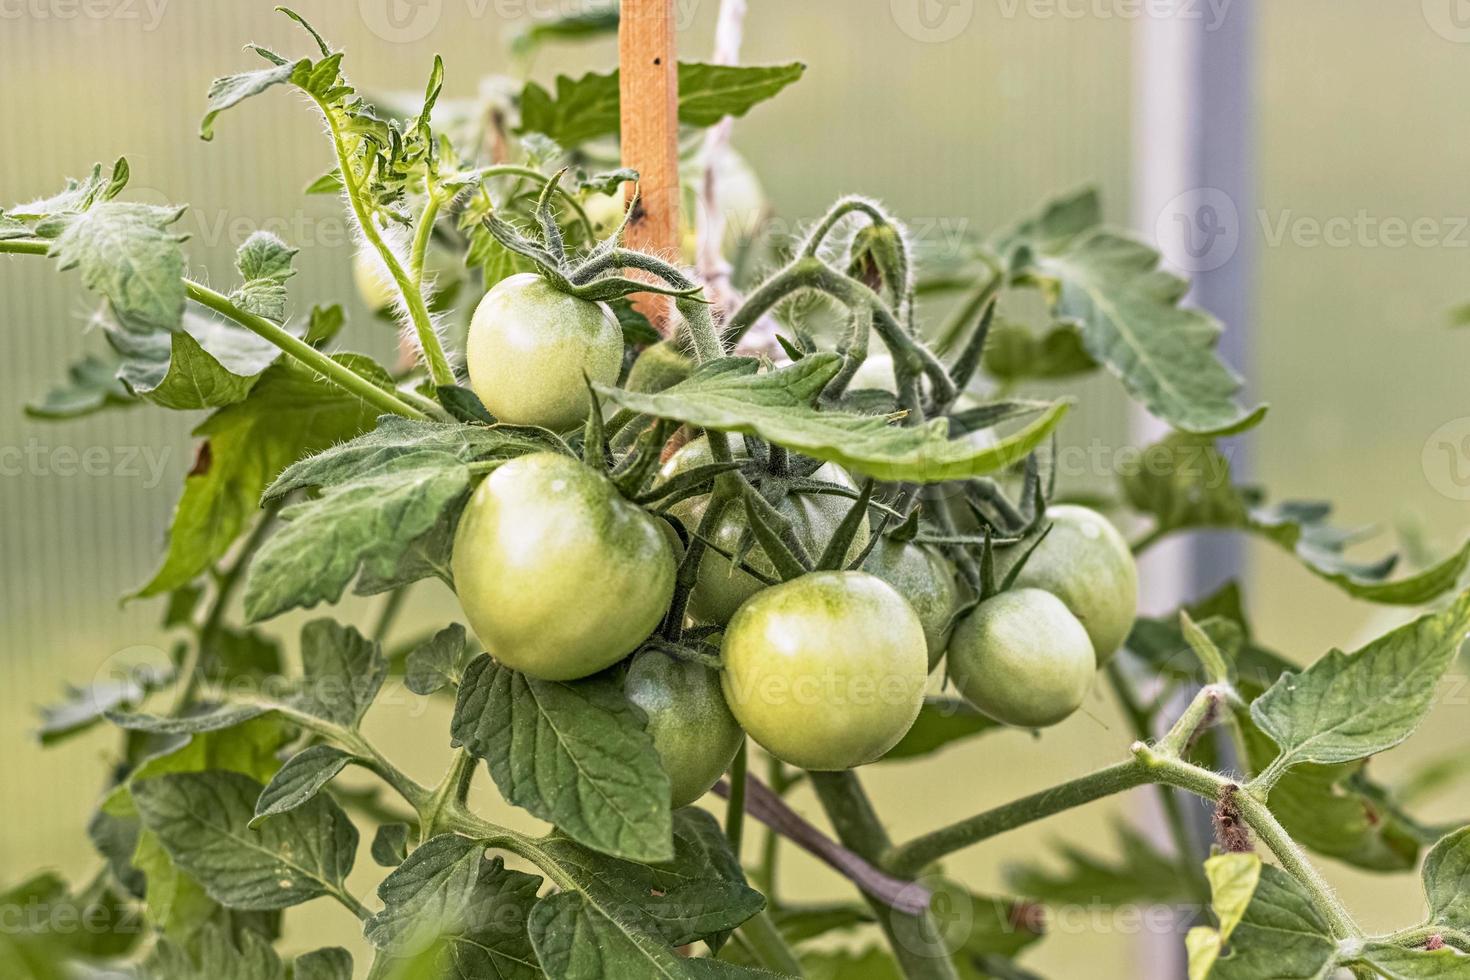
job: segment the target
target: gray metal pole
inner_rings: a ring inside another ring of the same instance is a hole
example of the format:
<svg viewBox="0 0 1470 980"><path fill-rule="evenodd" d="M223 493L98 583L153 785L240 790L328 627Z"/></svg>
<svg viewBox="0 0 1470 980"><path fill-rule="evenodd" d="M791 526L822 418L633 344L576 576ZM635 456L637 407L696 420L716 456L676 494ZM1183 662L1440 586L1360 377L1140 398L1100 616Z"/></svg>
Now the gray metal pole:
<svg viewBox="0 0 1470 980"><path fill-rule="evenodd" d="M1219 347L1222 356L1239 370L1250 365L1254 261L1255 165L1253 91L1255 0L1227 0L1214 4L1193 0L1179 0L1166 16L1145 17L1139 24L1135 51L1134 222L1138 231L1161 246L1167 265L1194 281L1188 301L1212 313L1227 326ZM1237 536L1199 535L1165 543L1148 556L1141 569L1148 612L1161 613L1214 589L1244 571L1243 551ZM1155 980L1181 980L1187 973L1181 934L1143 936L1139 951L1142 976ZM1164 426L1140 411L1133 416L1132 435L1142 444L1163 435ZM1239 439L1224 446L1239 479L1250 469ZM1191 802L1185 812L1197 816L1196 839L1210 840L1209 813ZM1160 818L1151 809L1145 816L1161 837Z"/></svg>

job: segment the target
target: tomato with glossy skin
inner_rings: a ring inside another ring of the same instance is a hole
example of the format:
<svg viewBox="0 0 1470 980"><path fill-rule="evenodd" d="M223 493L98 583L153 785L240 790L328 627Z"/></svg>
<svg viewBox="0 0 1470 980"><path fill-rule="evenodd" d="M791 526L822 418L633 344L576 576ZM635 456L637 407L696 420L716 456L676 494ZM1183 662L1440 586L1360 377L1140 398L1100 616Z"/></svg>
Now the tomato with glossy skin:
<svg viewBox="0 0 1470 980"><path fill-rule="evenodd" d="M473 314L465 354L471 387L488 410L502 421L564 431L586 421L591 399L584 378L608 384L616 383L621 369L623 352L622 330L610 307L562 293L540 276L522 272L499 281L482 299Z"/></svg>
<svg viewBox="0 0 1470 980"><path fill-rule="evenodd" d="M954 570L948 561L933 547L912 542L901 542L885 536L872 550L862 566L863 571L875 575L889 584L908 602L918 616L926 638L930 671L937 665L948 644L960 598Z"/></svg>
<svg viewBox="0 0 1470 980"><path fill-rule="evenodd" d="M609 478L565 455L547 452L521 456L500 466L477 487L466 507L457 528L451 565L458 596L469 622L488 652L507 666L543 680L570 680L594 674L630 654L659 625L672 600L676 567L669 541L656 519L622 498Z"/></svg>
<svg viewBox="0 0 1470 980"><path fill-rule="evenodd" d="M878 759L907 733L922 707L928 672L925 636L917 614L890 585L865 572L814 572L762 591L741 606L727 627L722 648L724 693L733 715L752 738L773 756L791 765L814 770L844 770Z"/></svg>
<svg viewBox="0 0 1470 980"><path fill-rule="evenodd" d="M717 552L706 549L688 605L688 614L696 621L715 624L727 623L741 604L767 586ZM817 559L855 501L835 494L794 493L786 496L776 507L792 524L795 532L813 559ZM709 540L729 554L739 554L749 525L743 504L737 501L727 507ZM660 475L662 480L713 461L707 440L702 437L687 444L665 463ZM668 510L691 533L697 529L709 504L708 495L682 500ZM775 567L758 543L751 545L742 562L771 578L777 578ZM850 477L839 467L827 462L811 478L858 490ZM852 561L866 548L869 538L869 524L865 516L845 557ZM739 439L732 440L735 458L747 458Z"/></svg>
<svg viewBox="0 0 1470 980"><path fill-rule="evenodd" d="M1044 520L1053 526L1019 574L1014 586L1040 588L1058 597L1083 624L1092 642L1099 666L1104 665L1124 643L1135 621L1138 597L1138 581L1136 564L1124 537L1106 518L1091 509L1073 504L1048 507ZM1026 550L1029 542L997 552L997 574L1002 578Z"/></svg>
<svg viewBox="0 0 1470 980"><path fill-rule="evenodd" d="M696 662L680 660L656 650L646 650L633 657L623 686L629 700L647 715L646 727L671 783L672 807L687 806L703 796L729 767L745 735L726 704L718 673Z"/></svg>
<svg viewBox="0 0 1470 980"><path fill-rule="evenodd" d="M962 695L982 711L1005 724L1031 728L1053 725L1072 715L1083 702L1096 672L1096 660L1090 638L1080 622L1056 596L1039 589L1024 588L1008 590L981 603L957 624L947 654L948 673Z"/></svg>

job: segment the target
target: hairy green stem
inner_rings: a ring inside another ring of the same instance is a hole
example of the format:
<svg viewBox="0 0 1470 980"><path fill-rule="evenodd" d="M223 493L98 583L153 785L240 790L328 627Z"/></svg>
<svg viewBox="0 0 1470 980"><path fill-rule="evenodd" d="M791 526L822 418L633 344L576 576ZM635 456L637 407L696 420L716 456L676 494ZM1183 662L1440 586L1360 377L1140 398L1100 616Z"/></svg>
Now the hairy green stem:
<svg viewBox="0 0 1470 980"><path fill-rule="evenodd" d="M549 177L530 167L512 164L496 164L478 168L473 173L482 179L489 179L500 176L516 176L537 182L538 186L543 187L550 181ZM596 241L596 231L582 205L571 192L558 185L556 189L557 193L575 213L586 234L589 241Z"/></svg>
<svg viewBox="0 0 1470 980"><path fill-rule="evenodd" d="M191 299L225 316L262 337L344 389L386 412L421 421L429 420L427 414L407 404L394 393L382 388L345 365L329 357L269 320L239 308L225 296L191 280L185 280L186 291Z"/></svg>
<svg viewBox="0 0 1470 980"><path fill-rule="evenodd" d="M934 862L952 853L1016 828L1150 782L1149 771L1134 760L1113 765L1054 787L1021 798L931 832L895 848L884 863L885 870L901 877L912 877Z"/></svg>
<svg viewBox="0 0 1470 980"><path fill-rule="evenodd" d="M431 378L436 385L453 385L455 380L419 287L410 277L396 255L383 239L376 226L372 213L363 200L336 116L329 106L313 96L327 122L348 202L364 237L379 255L399 291L413 326Z"/></svg>
<svg viewBox="0 0 1470 980"><path fill-rule="evenodd" d="M815 256L823 241L841 219L851 213L860 213L866 215L874 224L883 225L892 224L891 220L876 204L861 197L847 197L838 201L812 230L807 237L800 254L804 256Z"/></svg>
<svg viewBox="0 0 1470 980"><path fill-rule="evenodd" d="M1221 694L1213 684L1200 692L1156 749L1139 740L1130 748L1133 758L936 830L890 851L882 866L896 876L911 877L936 860L986 839L1061 812L1143 785L1155 783L1182 789L1217 804L1233 806L1243 820L1269 848L1285 871L1307 888L1339 938L1359 938L1363 934L1330 886L1262 801L1225 776L1189 763L1163 747L1183 743L1179 733L1193 733Z"/></svg>
<svg viewBox="0 0 1470 980"><path fill-rule="evenodd" d="M410 276L415 287L422 292L424 276L424 269L428 246L442 201L437 191L431 187L428 193L427 200L418 222L410 256Z"/></svg>

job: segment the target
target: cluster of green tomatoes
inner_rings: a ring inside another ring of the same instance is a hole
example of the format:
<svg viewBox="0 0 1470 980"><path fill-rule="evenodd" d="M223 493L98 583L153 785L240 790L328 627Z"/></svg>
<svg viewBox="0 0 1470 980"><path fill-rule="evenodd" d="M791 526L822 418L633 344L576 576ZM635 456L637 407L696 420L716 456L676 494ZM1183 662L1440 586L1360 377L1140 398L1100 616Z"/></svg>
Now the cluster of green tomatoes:
<svg viewBox="0 0 1470 980"><path fill-rule="evenodd" d="M965 698L1001 723L1030 728L1056 724L1080 708L1098 667L1122 645L1136 615L1137 575L1130 551L1119 533L1104 517L1084 507L1059 505L1047 510L1045 537L994 552L998 575L1025 561L1009 588L977 604L945 555L932 545L889 537L871 543L865 517L843 567L867 553L860 570L816 571L772 586L746 569L776 578L772 562L750 538L746 512L727 506L714 526L686 607L689 621L719 631L721 670L644 645L670 612L682 544L701 523L712 496L685 497L657 516L625 499L610 478L570 456L546 451L517 458L496 468L474 491L456 532L451 569L465 615L488 651L505 665L537 678L562 682L590 676L627 659L625 691L648 716L648 729L671 779L675 806L688 804L709 790L731 762L745 733L779 761L810 770L840 770L874 761L894 746L917 719L932 672L946 661L948 678ZM487 293L474 313L466 347L470 383L489 411L504 422L565 431L583 422L591 406L586 380L616 384L624 355L621 327L609 307L562 293L535 273L505 278ZM776 506L808 549L820 554L852 504L845 496L792 493ZM663 481L713 461L706 438L690 441L666 460L658 478ZM828 462L813 477L852 488L848 474Z"/></svg>

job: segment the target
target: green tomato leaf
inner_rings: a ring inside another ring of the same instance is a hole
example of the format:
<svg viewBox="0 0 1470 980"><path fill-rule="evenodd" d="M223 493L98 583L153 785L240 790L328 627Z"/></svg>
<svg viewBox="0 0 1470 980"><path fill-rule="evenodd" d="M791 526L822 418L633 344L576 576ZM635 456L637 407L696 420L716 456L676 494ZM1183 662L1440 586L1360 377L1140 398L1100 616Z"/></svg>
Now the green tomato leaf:
<svg viewBox="0 0 1470 980"><path fill-rule="evenodd" d="M323 895L342 893L344 878L352 868L359 836L355 828L330 797L318 796L296 809L269 819L258 829L250 829L255 803L264 788L258 782L235 772L211 771L199 773L176 773L135 783L131 790L145 826L153 831L176 864L199 881L213 899L230 908L262 911L289 907Z"/></svg>
<svg viewBox="0 0 1470 980"><path fill-rule="evenodd" d="M348 951L340 947L328 947L305 954L296 958L293 965L292 980L353 980L353 959Z"/></svg>
<svg viewBox="0 0 1470 980"><path fill-rule="evenodd" d="M154 947L142 968L144 976L164 980L286 980L285 968L267 939L250 930L242 930L237 937L232 937L229 927L211 924L201 929L191 941L182 945L165 939Z"/></svg>
<svg viewBox="0 0 1470 980"><path fill-rule="evenodd" d="M1079 328L1073 323L1056 324L1039 337L1024 325L1008 322L998 322L992 326L987 339L982 363L986 373L1000 381L1011 383L1065 379L1087 374L1097 369L1098 364L1085 348Z"/></svg>
<svg viewBox="0 0 1470 980"><path fill-rule="evenodd" d="M447 686L458 686L463 676L466 663L467 643L466 631L461 624L456 623L442 629L407 655L405 667L405 684L413 693L424 696L433 694Z"/></svg>
<svg viewBox="0 0 1470 980"><path fill-rule="evenodd" d="M453 456L436 450L400 456L364 477L328 488L320 496L286 508L281 514L284 524L263 546L250 564L245 591L245 610L250 621L260 621L296 607L308 608L322 601L335 602L362 567L377 578L393 574L408 547L434 527L446 510L467 497L471 483L471 471Z"/></svg>
<svg viewBox="0 0 1470 980"><path fill-rule="evenodd" d="M383 867L394 868L402 864L408 854L408 840L412 828L403 823L381 824L377 829L371 847L371 855L376 863Z"/></svg>
<svg viewBox="0 0 1470 980"><path fill-rule="evenodd" d="M565 451L565 446L554 434L537 428L520 426L477 426L415 421L395 416L383 416L374 430L296 462L282 472L265 493L268 498L275 498L296 490L311 487L330 487L350 483L353 479L391 470L402 457L415 457L428 453L446 454L464 463L513 458L530 452L552 450Z"/></svg>
<svg viewBox="0 0 1470 980"><path fill-rule="evenodd" d="M948 438L948 422L939 418L913 428L897 425L887 418L817 410L810 405L841 367L840 355L819 352L787 366L761 374L756 359L724 358L702 366L687 380L659 392L636 392L596 384L599 393L622 408L712 429L752 434L819 459L835 462L876 479L931 483L990 473L1014 465L1044 441L1068 410L1066 402L1053 403L1035 422L995 442Z"/></svg>
<svg viewBox="0 0 1470 980"><path fill-rule="evenodd" d="M579 11L552 18L534 20L517 33L511 43L511 49L518 57L527 58L548 41L583 41L603 35L616 34L620 20L618 8L610 7Z"/></svg>
<svg viewBox="0 0 1470 980"><path fill-rule="evenodd" d="M280 472L304 455L321 451L371 428L377 414L371 406L288 361L269 367L243 401L218 410L194 431L205 441L173 518L167 558L152 580L136 593L139 598L162 594L184 586L221 558L256 514L262 493ZM392 381L371 361L357 355L337 355L340 360L388 385Z"/></svg>
<svg viewBox="0 0 1470 980"><path fill-rule="evenodd" d="M1264 864L1253 854L1223 854L1206 861L1218 928L1196 927L1187 936L1190 980L1260 980L1265 977L1327 977L1337 962L1338 947L1329 926L1303 887L1284 871Z"/></svg>
<svg viewBox="0 0 1470 980"><path fill-rule="evenodd" d="M265 787L255 805L255 813L250 822L251 829L257 827L268 817L293 810L308 802L355 758L352 754L330 745L318 744L301 751L288 760Z"/></svg>
<svg viewBox="0 0 1470 980"><path fill-rule="evenodd" d="M1460 649L1470 627L1470 594L1465 594L1444 611L1425 616L1383 636L1351 655L1335 649L1300 674L1287 673L1251 705L1251 718L1277 745L1282 753L1271 768L1279 772L1301 763L1342 763L1361 759L1399 744L1415 730L1433 700L1439 680Z"/></svg>
<svg viewBox="0 0 1470 980"><path fill-rule="evenodd" d="M208 109L200 124L200 137L207 141L213 138L213 124L216 117L222 112L253 96L257 95L276 85L290 83L297 72L310 69L310 60L303 59L293 63L276 64L269 68L221 77L213 81L208 92Z"/></svg>
<svg viewBox="0 0 1470 980"><path fill-rule="evenodd" d="M23 227L37 225L47 219L85 211L98 202L109 200L122 190L131 174L126 158L119 158L114 164L110 177L104 177L102 164L95 164L89 174L80 180L68 178L64 189L56 195L17 205L3 210L7 220L6 228L13 230L3 237L23 237L12 233L16 225ZM28 230L24 234L28 236L36 232Z"/></svg>
<svg viewBox="0 0 1470 980"><path fill-rule="evenodd" d="M528 82L521 93L521 131L540 133L569 148L619 131L619 72L607 73L590 73L575 79L562 75L556 79L554 95L535 82ZM678 67L679 121L687 126L708 127L726 116L743 116L751 107L770 98L800 78L806 67L799 63L776 66L731 66L681 62Z"/></svg>
<svg viewBox="0 0 1470 980"><path fill-rule="evenodd" d="M945 747L987 732L1001 730L1005 728L966 702L958 699L931 697L926 699L914 724L904 736L879 762L897 761L930 755Z"/></svg>
<svg viewBox="0 0 1470 980"><path fill-rule="evenodd" d="M1114 906L1148 902L1161 903L1186 902L1195 897L1180 875L1177 861L1171 856L1162 853L1133 828L1121 823L1114 825L1121 855L1115 860L1104 859L1072 845L1059 844L1056 851L1064 864L1060 870L1052 871L1030 863L1010 866L1006 870L1006 884L1017 894L1041 901L1065 905L1098 903Z"/></svg>
<svg viewBox="0 0 1470 980"><path fill-rule="evenodd" d="M464 976L539 977L525 924L542 879L506 869L501 858L487 859L485 844L452 834L436 836L416 849L382 882L377 893L385 906L365 927L366 938L377 948L393 956L406 955L438 941L445 947L445 955Z"/></svg>
<svg viewBox="0 0 1470 980"><path fill-rule="evenodd" d="M131 393L167 409L184 410L219 408L244 400L263 373L281 356L278 347L250 332L221 320L186 311L179 331L142 333L116 327L108 329L109 342L124 356L117 375Z"/></svg>
<svg viewBox="0 0 1470 980"><path fill-rule="evenodd" d="M1265 416L1265 405L1248 412L1235 401L1242 380L1218 359L1215 349L1222 326L1203 311L1180 306L1188 284L1159 268L1159 253L1141 243L1112 232L1098 230L1069 239L1055 251L1039 252L1030 273L1046 284L1057 318L1078 322L1083 347L1092 358L1108 367L1122 382L1129 394L1158 418L1181 430L1196 433L1232 433L1251 428Z"/></svg>
<svg viewBox="0 0 1470 980"><path fill-rule="evenodd" d="M703 811L685 807L674 816L674 857L669 861L654 865L624 861L597 853L564 836L553 836L542 842L542 850L577 887L593 905L610 912L624 906L636 909L649 927L669 945L678 946L727 933L760 911L766 903L760 893L748 887L715 819Z"/></svg>
<svg viewBox="0 0 1470 980"><path fill-rule="evenodd" d="M305 625L301 634L301 653L304 675L301 690L291 701L302 710L345 728L356 728L375 699L387 675L388 665L379 644L365 638L355 628L320 618Z"/></svg>
<svg viewBox="0 0 1470 980"><path fill-rule="evenodd" d="M29 418L51 420L65 420L83 417L108 408L124 408L136 405L137 400L117 376L118 364L116 358L89 354L68 367L66 379L48 390L41 400L28 404L24 410Z"/></svg>
<svg viewBox="0 0 1470 980"><path fill-rule="evenodd" d="M661 861L673 857L669 783L640 713L628 703L618 682L601 676L570 683L544 681L512 671L484 654L470 664L461 683L451 726L451 742L485 761L504 798L559 827L571 838L596 850L632 860Z"/></svg>
<svg viewBox="0 0 1470 980"><path fill-rule="evenodd" d="M37 233L54 240L50 254L58 259L58 269L79 268L84 285L104 296L123 317L157 330L172 331L179 326L185 305L184 258L180 244L185 238L168 230L182 216L183 208L104 200L79 213L62 215L39 223Z"/></svg>
<svg viewBox="0 0 1470 980"><path fill-rule="evenodd" d="M1270 809L1294 840L1317 853L1356 867L1379 872L1409 871L1417 866L1421 845L1427 843L1420 828L1401 817L1397 810L1385 804L1388 792L1371 784L1365 774L1366 760L1333 765L1302 764L1293 768L1271 787L1268 799ZM1246 717L1239 717L1252 771L1263 770L1277 755L1276 746Z"/></svg>
<svg viewBox="0 0 1470 980"><path fill-rule="evenodd" d="M1470 929L1470 826L1448 835L1435 844L1426 857L1422 873L1425 893L1430 907L1430 918L1434 923L1461 930Z"/></svg>
<svg viewBox="0 0 1470 980"><path fill-rule="evenodd" d="M550 980L601 980L608 977L660 978L664 980L714 980L771 977L769 973L714 959L683 957L656 935L653 924L630 907L604 908L579 892L564 892L541 899L531 910L529 928L536 955Z"/></svg>
<svg viewBox="0 0 1470 980"><path fill-rule="evenodd" d="M40 708L41 722L38 734L42 745L53 745L90 728L111 712L134 708L142 703L148 695L172 682L174 675L173 670L144 664L132 667L123 674L97 680L84 687L67 687L65 701Z"/></svg>
<svg viewBox="0 0 1470 980"><path fill-rule="evenodd" d="M1470 541L1442 561L1415 574L1393 581L1387 580L1396 565L1395 555L1366 564L1345 559L1342 551L1362 535L1336 528L1326 522L1333 508L1323 503L1289 501L1267 507L1259 489L1233 484L1229 462L1209 438L1177 432L1145 451L1141 467L1120 476L1123 493L1134 508L1154 517L1158 533L1198 528L1242 529L1261 536L1295 555L1309 570L1356 598L1389 605L1424 605L1453 588L1470 563Z"/></svg>
<svg viewBox="0 0 1470 980"><path fill-rule="evenodd" d="M240 246L235 262L244 282L231 293L231 300L244 309L278 323L284 323L287 317L287 296L286 281L296 274L292 264L299 250L288 246L278 237L270 232L256 231Z"/></svg>

